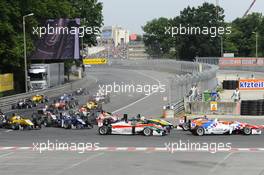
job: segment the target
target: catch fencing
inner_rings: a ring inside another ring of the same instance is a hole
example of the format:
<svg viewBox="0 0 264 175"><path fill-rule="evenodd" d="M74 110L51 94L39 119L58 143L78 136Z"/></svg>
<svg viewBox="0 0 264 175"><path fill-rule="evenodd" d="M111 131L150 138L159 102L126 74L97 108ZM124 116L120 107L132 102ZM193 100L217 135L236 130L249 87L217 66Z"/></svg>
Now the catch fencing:
<svg viewBox="0 0 264 175"><path fill-rule="evenodd" d="M111 60L110 63L112 67L116 67L137 70L152 70L171 73L174 76L169 76L167 79L167 85L169 93L169 102L171 106L175 106L174 109L176 114L181 113L184 109L184 104L183 100L188 94L190 90L193 85L197 85L198 91L200 94L206 90L210 90L214 89L217 85L217 81L216 74L219 67L215 65L196 63L198 62L192 62L180 61L165 59L153 59L151 60L120 60Z"/></svg>

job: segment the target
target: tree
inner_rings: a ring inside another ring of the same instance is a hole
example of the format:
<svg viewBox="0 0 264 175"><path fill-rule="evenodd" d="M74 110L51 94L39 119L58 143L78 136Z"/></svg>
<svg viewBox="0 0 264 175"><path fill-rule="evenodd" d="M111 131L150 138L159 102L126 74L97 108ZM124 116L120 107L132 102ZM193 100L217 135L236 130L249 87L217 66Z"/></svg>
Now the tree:
<svg viewBox="0 0 264 175"><path fill-rule="evenodd" d="M264 25L263 27L264 21L264 17L259 13L253 13L243 18L239 18L235 19L232 23L232 30L233 28L231 35L226 38L225 41L225 49L230 50L234 49L237 51L237 55L239 56L246 57L255 56L255 50L256 36L255 32L257 32L259 37L259 44L260 42L259 48L260 54L263 55L263 51L264 47L263 48L263 43ZM233 47L229 46L231 42Z"/></svg>
<svg viewBox="0 0 264 175"><path fill-rule="evenodd" d="M96 26L100 28L102 25L103 16L102 18L102 3L100 3L96 0L59 0L61 1L53 0L14 0L10 1L6 0L0 0L0 7L1 8L0 15L0 35L1 39L0 48L0 73L13 72L15 77L15 87L18 91L22 91L24 86L24 75L23 40L22 17L27 14L34 13L34 15L26 19L26 30L27 52L28 56L34 49L34 42L38 39L37 36L32 34L32 26L38 26L48 19L63 18L86 18L86 26L90 26L92 27ZM96 44L95 41L96 35L93 34L85 36L85 42L90 45Z"/></svg>
<svg viewBox="0 0 264 175"><path fill-rule="evenodd" d="M181 11L180 15L172 19L163 18L155 19L147 23L143 28L145 33L144 37L144 41L147 48L147 54L154 55L163 56L169 53L169 56L178 58L184 60L192 60L196 56L220 56L220 35L211 36L210 33L203 35L198 32L195 34L185 34L183 35L179 34L179 28L182 26L188 30L192 28L190 27L203 29L204 27L214 31L221 27L225 28L226 26L224 22L224 10L214 4L204 3L203 5L196 8L192 7L188 7ZM169 35L167 31L166 33L166 28L174 29L177 28L178 32L176 35L172 36L173 30L170 30ZM175 51L173 54L171 51L173 47Z"/></svg>
<svg viewBox="0 0 264 175"><path fill-rule="evenodd" d="M198 34L182 35L178 35L175 37L174 44L178 54L177 57L184 60L192 60L196 56L220 56L220 35L213 35L209 34ZM181 25L187 27L199 27L202 31L204 28L212 30L213 29L218 29L220 26L225 28L224 17L224 10L221 8L208 3L204 3L203 5L196 8L192 7L188 7L183 10L180 14L180 16L175 17L173 20L173 26L177 26ZM217 31L214 30L213 33Z"/></svg>
<svg viewBox="0 0 264 175"><path fill-rule="evenodd" d="M161 57L165 54L169 54L170 50L172 46L172 38L164 33L164 26L169 26L171 21L169 19L165 18L158 18L160 19L155 19L149 22L144 26L142 28L145 33L143 36L143 40L145 44L146 48L146 51L150 56L155 57Z"/></svg>

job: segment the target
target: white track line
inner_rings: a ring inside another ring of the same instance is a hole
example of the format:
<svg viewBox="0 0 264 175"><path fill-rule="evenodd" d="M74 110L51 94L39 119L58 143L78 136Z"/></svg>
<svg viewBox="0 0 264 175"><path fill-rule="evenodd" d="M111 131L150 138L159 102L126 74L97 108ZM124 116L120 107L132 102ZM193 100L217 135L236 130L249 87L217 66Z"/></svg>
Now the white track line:
<svg viewBox="0 0 264 175"><path fill-rule="evenodd" d="M232 154L234 154L234 152L230 152L226 157L225 155L225 158L217 163L208 173L208 175L210 174L210 175L216 171L218 167L219 168L225 161L226 163L226 160L230 157L231 157Z"/></svg>
<svg viewBox="0 0 264 175"><path fill-rule="evenodd" d="M12 154L14 154L14 152L10 152L5 154L0 155L0 158L3 158L8 156Z"/></svg>
<svg viewBox="0 0 264 175"><path fill-rule="evenodd" d="M65 171L72 169L86 162L98 157L103 155L105 153L99 153L88 157L85 159L73 164L66 168L55 173L56 175L63 174L64 174Z"/></svg>
<svg viewBox="0 0 264 175"><path fill-rule="evenodd" d="M170 150L165 147L101 147L91 150L86 150L85 152L129 152L166 152L171 153L171 150ZM233 148L231 149L225 149L217 150L217 152L225 153L232 153L239 152L243 153L243 152L247 153L254 152L264 152L264 148ZM34 150L33 147L0 147L0 151L5 151L9 150L16 151L29 151L38 152L38 150ZM210 152L210 150L185 150L177 149L179 150L174 150L173 153L182 152ZM78 150L58 150L54 149L56 150L51 150L50 151L75 151L80 151ZM44 151L49 151L48 149Z"/></svg>
<svg viewBox="0 0 264 175"><path fill-rule="evenodd" d="M10 129L5 131L6 133L14 131Z"/></svg>
<svg viewBox="0 0 264 175"><path fill-rule="evenodd" d="M115 113L127 108L132 106L137 103L142 101L154 94L158 92L153 92L148 95L144 96L144 97L133 102L127 105L112 112L113 113ZM159 83L160 86L160 81L157 79L151 76L141 72L137 71L137 73L149 78Z"/></svg>

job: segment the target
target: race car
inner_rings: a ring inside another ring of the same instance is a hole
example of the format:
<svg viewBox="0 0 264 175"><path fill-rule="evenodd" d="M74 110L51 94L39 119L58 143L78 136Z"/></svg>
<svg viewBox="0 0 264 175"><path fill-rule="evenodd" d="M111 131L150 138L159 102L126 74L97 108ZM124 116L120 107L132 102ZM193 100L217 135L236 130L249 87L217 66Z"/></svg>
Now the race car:
<svg viewBox="0 0 264 175"><path fill-rule="evenodd" d="M105 104L110 102L110 95L108 94L106 94L98 92L94 97L93 95L93 98L96 102L101 103L105 103Z"/></svg>
<svg viewBox="0 0 264 175"><path fill-rule="evenodd" d="M77 89L73 94L76 95L88 95L89 93L86 89L82 88Z"/></svg>
<svg viewBox="0 0 264 175"><path fill-rule="evenodd" d="M180 127L185 131L190 130L191 128L191 123L195 124L196 122L198 126L199 124L200 126L200 124L208 121L209 119L206 117L208 116L198 117L191 119L187 120L187 118L185 115L184 118L180 118L179 123L178 127L179 126Z"/></svg>
<svg viewBox="0 0 264 175"><path fill-rule="evenodd" d="M18 115L15 115L13 116L7 120L6 128L13 129L13 130L26 129L33 129L34 127L34 125L32 121L26 118L24 118Z"/></svg>
<svg viewBox="0 0 264 175"><path fill-rule="evenodd" d="M128 121L125 116L124 118L126 119L121 120L113 121L114 122L109 122L109 119L107 119L103 121L103 125L99 127L98 131L100 135L118 134L119 135L135 135L140 134L146 136L153 136L151 135L164 136L168 134L168 133L166 129L160 125L159 125L152 123L148 123L143 121L139 121L135 119L129 120Z"/></svg>
<svg viewBox="0 0 264 175"><path fill-rule="evenodd" d="M219 121L216 119L212 120L208 120L207 122L197 123L191 123L191 131L194 135L203 136L201 135L220 134L242 134L246 135L261 134L263 127L264 126L258 125L252 125L247 123L243 123L235 121Z"/></svg>
<svg viewBox="0 0 264 175"><path fill-rule="evenodd" d="M89 129L93 128L93 125L87 121L85 121L80 117L78 113L74 113L70 112L67 114L65 113L58 117L57 124L57 126L67 129Z"/></svg>
<svg viewBox="0 0 264 175"><path fill-rule="evenodd" d="M0 128L6 127L5 126L7 122L7 119L5 115L2 113L0 113Z"/></svg>
<svg viewBox="0 0 264 175"><path fill-rule="evenodd" d="M172 128L173 130L174 126L172 123L171 123L165 120L161 119L145 119L147 123L153 123L159 125L160 125L165 128L168 132L170 132Z"/></svg>
<svg viewBox="0 0 264 175"><path fill-rule="evenodd" d="M56 126L57 118L57 117L53 111L48 109L38 109L37 113L33 113L32 116L32 121L40 125L40 126L43 125L46 127Z"/></svg>
<svg viewBox="0 0 264 175"><path fill-rule="evenodd" d="M98 109L102 109L102 104L92 100L88 102L87 101L86 105L82 106L88 110Z"/></svg>
<svg viewBox="0 0 264 175"><path fill-rule="evenodd" d="M34 107L36 107L36 104L33 103L31 99L22 99L24 100L19 100L17 103L12 105L11 108L14 109L26 109Z"/></svg>
<svg viewBox="0 0 264 175"><path fill-rule="evenodd" d="M48 102L48 97L47 97L43 95L35 94L37 95L35 95L31 97L31 101L34 103L41 103Z"/></svg>
<svg viewBox="0 0 264 175"><path fill-rule="evenodd" d="M54 103L50 105L50 108L53 109L61 110L65 110L69 109L69 105L64 101L60 100L61 101L54 101Z"/></svg>

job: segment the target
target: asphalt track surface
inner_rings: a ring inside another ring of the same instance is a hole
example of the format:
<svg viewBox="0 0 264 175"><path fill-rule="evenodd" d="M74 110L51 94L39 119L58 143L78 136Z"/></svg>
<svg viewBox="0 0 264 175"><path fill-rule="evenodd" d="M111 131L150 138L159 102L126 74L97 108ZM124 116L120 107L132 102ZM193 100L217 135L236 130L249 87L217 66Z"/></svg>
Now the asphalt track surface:
<svg viewBox="0 0 264 175"><path fill-rule="evenodd" d="M98 134L97 127L89 130L67 130L59 128L44 128L40 130L20 131L4 130L0 129L0 174L5 175L20 174L24 175L39 174L94 174L98 175L131 174L153 175L157 174L217 174L264 175L264 168L263 164L264 160L264 135L258 135L248 136L238 135L206 136L200 137L194 136L190 133L175 129L170 135L162 137L156 136L151 137L137 136L126 136L116 135L102 136ZM167 103L163 98L167 96L167 92L164 93L153 93L147 96L141 93L117 93L111 94L111 103L104 105L104 109L108 111L113 111L118 114L128 113L131 117L139 113L151 117L160 117L162 106ZM87 74L91 77L97 80L98 85L117 83L150 84L166 84L169 74L151 71L146 71L115 69L107 69L90 69ZM40 150L40 144L45 148L50 143L66 143L70 145L77 144L79 149L75 150ZM242 119L245 121L253 123L264 123L261 119ZM197 149L193 149L190 144L200 145L205 150ZM86 97L82 96L79 101L84 104ZM82 149L83 144L89 145L86 150ZM216 145L222 147L218 149L214 149ZM31 112L20 112L25 115ZM90 90L93 94L97 89Z"/></svg>

